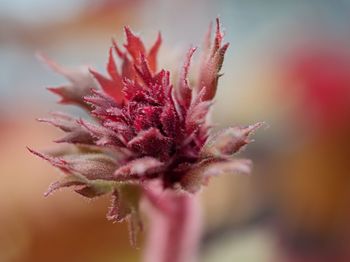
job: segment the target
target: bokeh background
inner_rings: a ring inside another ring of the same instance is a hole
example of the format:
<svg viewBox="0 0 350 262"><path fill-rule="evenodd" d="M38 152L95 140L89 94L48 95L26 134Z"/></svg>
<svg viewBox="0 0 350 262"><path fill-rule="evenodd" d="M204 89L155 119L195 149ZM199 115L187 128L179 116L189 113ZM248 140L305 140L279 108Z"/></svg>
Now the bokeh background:
<svg viewBox="0 0 350 262"><path fill-rule="evenodd" d="M81 112L71 107L63 108L55 104L57 98L45 90L45 87L62 84L65 80L51 72L34 57L39 49L60 63L73 67L83 64L90 65L103 71L112 35L121 41L123 25L129 25L149 43L155 38L157 31L161 30L164 40L160 56L162 66L177 72L187 49L192 44L200 46L209 22L219 15L226 31L225 39L231 43L224 65L224 75L220 80L213 117L219 127L265 121L271 126L257 133L254 142L240 155L252 158L256 164L252 176L225 176L213 179L208 187L201 193L204 218L204 229L200 253L202 262L324 262L350 261L350 47L350 1L346 0L263 0L95 0L0 0L0 262L25 261L116 261L127 262L138 261L142 252L142 240L139 249L131 248L128 241L127 225L113 224L104 219L109 202L105 197L92 201L87 201L67 190L44 199L43 195L49 183L57 177L57 172L46 163L35 158L25 150L26 145L42 150L53 146L52 139L58 136L56 129L37 123L34 119L55 110Z"/></svg>

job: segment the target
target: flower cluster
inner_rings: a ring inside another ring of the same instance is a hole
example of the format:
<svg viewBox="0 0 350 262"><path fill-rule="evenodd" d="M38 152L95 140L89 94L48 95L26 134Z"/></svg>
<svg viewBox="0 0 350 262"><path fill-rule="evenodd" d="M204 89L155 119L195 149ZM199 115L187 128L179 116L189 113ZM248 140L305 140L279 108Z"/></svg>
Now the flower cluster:
<svg viewBox="0 0 350 262"><path fill-rule="evenodd" d="M212 106L225 53L229 44L223 44L223 36L218 18L216 24L216 31L213 44L211 38L211 26L206 38L197 80L194 84L188 78L191 59L196 49L192 47L188 52L177 83L171 83L169 71L157 69L157 54L162 41L160 33L151 48L147 49L142 41L129 28L125 27L126 42L121 49L114 40L109 52L109 57L107 65L107 77L93 70L72 71L58 65L46 57L41 55L42 60L54 70L67 78L71 84L48 89L61 97L61 103L77 105L88 111L92 117L90 121L74 117L61 113L53 113L51 117L38 120L54 125L65 132L65 136L55 142L72 144L71 149L64 149L53 154L45 154L29 149L34 154L48 161L64 173L62 179L52 184L46 195L60 188L73 187L76 192L86 197L94 197L109 193L113 195L112 205L107 216L111 220L119 221L131 216L134 229L141 225L137 213L139 200L150 186L150 181L160 181L164 189L195 193L206 183L210 177L221 173L250 172L250 160L234 159L233 155L249 142L249 135L261 125L261 123L244 127L231 127L211 135L211 126L208 120L208 112ZM120 61L116 62L116 56Z"/></svg>

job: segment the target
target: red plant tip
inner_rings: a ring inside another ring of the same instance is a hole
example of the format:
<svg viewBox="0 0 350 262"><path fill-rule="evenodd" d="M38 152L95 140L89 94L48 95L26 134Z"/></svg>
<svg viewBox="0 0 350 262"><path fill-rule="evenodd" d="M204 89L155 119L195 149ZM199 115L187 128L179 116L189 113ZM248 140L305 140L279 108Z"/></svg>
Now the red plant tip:
<svg viewBox="0 0 350 262"><path fill-rule="evenodd" d="M113 194L112 206L107 217L118 222L129 216L134 221L132 225L139 225L137 213L139 200L143 188L153 181L159 181L164 189L175 190L179 189L194 193L207 183L209 178L218 174L239 172L248 173L251 167L251 161L235 158L234 154L250 142L249 137L262 123L244 127L234 127L212 134L207 117L215 97L220 71L228 44L222 44L223 36L218 18L213 42L204 51L197 82L189 81L189 70L192 58L196 48L190 48L186 56L179 79L173 85L170 81L170 72L165 70L157 70L157 55L162 41L160 33L152 47L147 51L141 39L132 32L128 26L124 28L126 40L122 51L114 40L108 54L107 77L92 69L88 71L76 71L62 68L44 56L43 61L55 71L61 73L69 80L71 84L48 90L60 96L62 103L74 104L84 108L92 115L93 122L60 113L53 113L52 117L38 120L59 128L66 133L64 137L55 142L68 143L75 149L63 149L54 156L39 153L28 148L30 152L46 160L64 172L63 179L51 185L46 195L63 187L73 187L76 192L87 197L95 197L109 192ZM121 61L120 65L115 61L114 52Z"/></svg>

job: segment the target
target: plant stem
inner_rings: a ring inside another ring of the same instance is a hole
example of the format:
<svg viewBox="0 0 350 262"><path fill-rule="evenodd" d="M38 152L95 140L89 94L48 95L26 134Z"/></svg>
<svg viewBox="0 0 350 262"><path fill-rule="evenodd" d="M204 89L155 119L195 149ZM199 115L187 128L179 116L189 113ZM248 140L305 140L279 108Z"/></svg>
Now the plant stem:
<svg viewBox="0 0 350 262"><path fill-rule="evenodd" d="M159 197L154 195L148 194L148 198L154 207L149 213L150 217L150 226L146 246L144 262L196 262L201 230L201 218L199 202L196 196L171 192L166 192Z"/></svg>

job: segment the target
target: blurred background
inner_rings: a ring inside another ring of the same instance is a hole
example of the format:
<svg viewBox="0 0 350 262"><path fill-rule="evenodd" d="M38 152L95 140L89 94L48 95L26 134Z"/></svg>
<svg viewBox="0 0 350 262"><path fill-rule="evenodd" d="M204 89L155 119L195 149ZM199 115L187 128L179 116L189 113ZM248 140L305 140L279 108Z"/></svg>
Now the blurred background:
<svg viewBox="0 0 350 262"><path fill-rule="evenodd" d="M255 165L253 176L225 176L213 179L201 194L205 224L201 246L201 262L242 262L335 262L350 261L350 26L350 0L296 0L292 1L282 0L176 0L0 0L0 251L0 261L88 261L138 261L143 249L132 249L128 243L127 224L112 224L104 218L110 200L105 197L90 202L69 191L59 192L48 198L42 197L49 183L57 178L57 172L46 163L30 155L25 149L26 145L45 150L54 144L49 142L59 134L55 129L37 123L34 119L55 110L82 112L70 107L63 108L54 103L58 100L44 88L65 83L63 78L49 71L35 57L36 51L41 50L59 63L69 66L90 65L103 71L112 35L121 42L123 25L129 25L150 44L160 29L164 40L160 55L160 65L177 73L190 44L200 46L209 22L219 15L226 32L225 40L231 43L223 68L224 75L220 80L213 117L219 127L266 121L270 127L257 133L254 141L241 155L254 159Z"/></svg>

